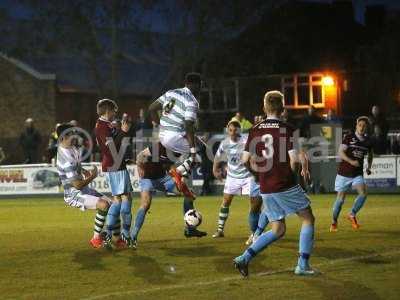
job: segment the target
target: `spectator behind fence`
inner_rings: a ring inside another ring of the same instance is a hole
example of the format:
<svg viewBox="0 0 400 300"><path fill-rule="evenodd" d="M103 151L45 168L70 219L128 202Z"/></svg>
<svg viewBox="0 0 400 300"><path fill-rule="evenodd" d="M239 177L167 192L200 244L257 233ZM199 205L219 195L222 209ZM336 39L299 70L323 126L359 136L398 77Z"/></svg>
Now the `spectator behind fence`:
<svg viewBox="0 0 400 300"><path fill-rule="evenodd" d="M386 137L389 131L389 124L386 120L385 116L381 113L379 107L375 104L372 108L371 112L372 114L369 118L371 126L370 134L374 134L375 127L378 126L380 129L380 133Z"/></svg>
<svg viewBox="0 0 400 300"><path fill-rule="evenodd" d="M134 128L136 132L140 130L150 130L152 129L152 125L150 124L146 118L144 113L144 109L140 109L139 112L139 117L135 124L135 128Z"/></svg>
<svg viewBox="0 0 400 300"><path fill-rule="evenodd" d="M242 112L237 112L235 116L230 120L232 121L236 121L240 123L241 129L241 130L243 133L249 131L249 129L254 125L244 117L241 113Z"/></svg>
<svg viewBox="0 0 400 300"><path fill-rule="evenodd" d="M50 134L48 146L47 150L48 154L48 162L50 163L53 158L55 158L55 157L57 153L58 141L57 128L60 124L61 123L57 123L53 132Z"/></svg>
<svg viewBox="0 0 400 300"><path fill-rule="evenodd" d="M200 151L201 155L201 163L200 168L203 178L203 183L200 195L209 195L211 192L211 187L210 182L214 179L212 170L213 164L213 163L209 158L207 154L207 150L205 148L204 151ZM210 137L210 133L207 132L204 134L202 139L204 143L207 143Z"/></svg>
<svg viewBox="0 0 400 300"><path fill-rule="evenodd" d="M400 134L396 134L394 138L391 146L392 147L391 151L393 155L394 154L399 155L400 153Z"/></svg>
<svg viewBox="0 0 400 300"><path fill-rule="evenodd" d="M374 153L375 154L380 155L387 154L388 146L388 142L387 135L384 135L379 125L375 124L373 128L373 133L371 137L372 145Z"/></svg>
<svg viewBox="0 0 400 300"><path fill-rule="evenodd" d="M21 134L19 140L21 146L23 150L24 156L23 163L32 164L30 163L35 163L39 162L38 157L41 140L41 137L39 132L35 129L34 125L34 121L31 117L25 120L25 129Z"/></svg>
<svg viewBox="0 0 400 300"><path fill-rule="evenodd" d="M307 113L303 118L300 124L300 133L302 137L310 138L311 136L311 125L314 124L319 124L324 122L322 118L319 116L317 114L314 107L310 106L308 109Z"/></svg>
<svg viewBox="0 0 400 300"><path fill-rule="evenodd" d="M326 123L331 124L341 124L342 122L340 118L335 114L334 110L330 109L328 109L327 114L324 120L325 120Z"/></svg>
<svg viewBox="0 0 400 300"><path fill-rule="evenodd" d="M5 161L6 157L5 153L2 147L0 147L0 164L1 164Z"/></svg>
<svg viewBox="0 0 400 300"><path fill-rule="evenodd" d="M294 121L291 117L291 116L289 112L285 107L281 115L282 122L283 121L292 125L294 125Z"/></svg>

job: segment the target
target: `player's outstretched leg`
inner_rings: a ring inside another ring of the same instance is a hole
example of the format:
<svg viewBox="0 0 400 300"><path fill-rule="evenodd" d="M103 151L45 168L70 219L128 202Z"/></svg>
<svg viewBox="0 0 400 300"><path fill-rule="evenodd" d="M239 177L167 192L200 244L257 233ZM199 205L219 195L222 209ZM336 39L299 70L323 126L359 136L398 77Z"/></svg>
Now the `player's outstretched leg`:
<svg viewBox="0 0 400 300"><path fill-rule="evenodd" d="M114 241L117 248L120 249L125 248L126 244L124 242L121 238L121 218L118 218L114 227L113 232L112 230L113 241Z"/></svg>
<svg viewBox="0 0 400 300"><path fill-rule="evenodd" d="M258 226L258 223L260 215L262 203L262 199L259 197L250 197L250 209L248 217L249 226L251 233L251 234L245 244L247 245L251 245L253 241L253 238Z"/></svg>
<svg viewBox="0 0 400 300"><path fill-rule="evenodd" d="M338 219L343 205L345 200L345 192L338 192L337 195L336 199L333 206L332 222L330 228L330 232L337 232L338 224Z"/></svg>
<svg viewBox="0 0 400 300"><path fill-rule="evenodd" d="M251 243L254 243L261 234L263 233L269 222L268 218L265 213L261 208L262 204L262 198L260 194L260 187L259 183L256 182L254 178L253 178L250 185L250 197L253 198L258 198L261 203L260 205L260 209L261 213L259 215L257 222L255 231L253 233L252 239Z"/></svg>
<svg viewBox="0 0 400 300"><path fill-rule="evenodd" d="M132 211L131 213L132 205L132 200L130 194L125 194L121 196L122 200L121 205L121 211L120 211L122 223L122 227L121 238L125 245L129 247L131 246L131 240L129 232L130 230L132 219Z"/></svg>
<svg viewBox="0 0 400 300"><path fill-rule="evenodd" d="M299 244L299 254L298 263L294 271L296 275L315 275L315 270L312 269L309 264L309 259L313 249L314 239L314 225L315 219L312 212L311 207L309 207L303 210L302 210L297 213L302 220L302 225L300 233Z"/></svg>
<svg viewBox="0 0 400 300"><path fill-rule="evenodd" d="M195 227L190 226L186 224L185 223L184 233L185 237L189 238L194 237L202 237L207 235L207 232L201 231L199 230ZM194 202L193 204L194 199L192 198L185 197L183 203L183 214L184 216L188 210L194 209Z"/></svg>
<svg viewBox="0 0 400 300"><path fill-rule="evenodd" d="M353 229L359 229L360 225L358 223L356 216L363 206L366 200L367 196L366 188L365 184L361 185L357 185L355 188L357 189L358 195L355 200L352 208L350 214L349 212L348 218L351 223Z"/></svg>
<svg viewBox="0 0 400 300"><path fill-rule="evenodd" d="M105 200L100 198L101 199L97 201L96 209L97 207L97 212L95 217L94 232L93 237L90 241L90 244L95 248L100 248L102 247L102 243L101 232L103 229L106 219L109 208L110 205L108 201Z"/></svg>
<svg viewBox="0 0 400 300"><path fill-rule="evenodd" d="M264 211L260 214L258 221L257 228L253 235L253 242L252 240L253 244L264 231L267 226L268 226L269 222L269 220L267 216Z"/></svg>
<svg viewBox="0 0 400 300"><path fill-rule="evenodd" d="M218 226L216 231L213 235L213 238L217 238L224 237L224 227L229 215L229 208L233 199L234 195L224 193L223 198L223 200L220 209L218 219Z"/></svg>
<svg viewBox="0 0 400 300"><path fill-rule="evenodd" d="M132 242L131 244L131 248L136 249L137 249L137 242L138 236L142 227L144 223L147 212L149 209L151 205L152 197L150 189L149 190L143 191L141 193L141 203L139 208L136 214L135 221L133 228L131 232L131 238Z"/></svg>
<svg viewBox="0 0 400 300"><path fill-rule="evenodd" d="M110 249L114 248L112 241L112 232L116 225L120 217L121 203L118 199L117 197L114 197L113 203L111 205L108 211L106 222L106 229L104 237L104 245L105 247Z"/></svg>
<svg viewBox="0 0 400 300"><path fill-rule="evenodd" d="M186 172L182 173L181 174L178 170L179 167L175 168L176 167L171 167L169 174L173 179L176 185L177 190L181 193L186 197L187 197L195 199L196 197L195 193L193 192L191 188L187 185L186 180L189 175L190 174Z"/></svg>
<svg viewBox="0 0 400 300"><path fill-rule="evenodd" d="M235 258L233 262L235 267L244 277L248 277L248 265L253 258L260 252L274 242L282 237L285 233L286 229L285 221L283 218L282 220L276 221L271 222L272 229L269 231L260 235L258 239L241 255Z"/></svg>
<svg viewBox="0 0 400 300"><path fill-rule="evenodd" d="M186 138L176 141L175 150L185 156L189 155L189 157L185 158L182 163L175 168L173 166L169 172L169 175L172 177L176 184L176 188L186 197L195 199L196 197L192 189L188 187L187 183L185 181L191 173L191 171L196 165L200 164L202 160L202 156L206 151L206 147L204 143L197 137L195 137L197 150L196 149L188 149L189 146ZM191 152L193 150L196 152Z"/></svg>

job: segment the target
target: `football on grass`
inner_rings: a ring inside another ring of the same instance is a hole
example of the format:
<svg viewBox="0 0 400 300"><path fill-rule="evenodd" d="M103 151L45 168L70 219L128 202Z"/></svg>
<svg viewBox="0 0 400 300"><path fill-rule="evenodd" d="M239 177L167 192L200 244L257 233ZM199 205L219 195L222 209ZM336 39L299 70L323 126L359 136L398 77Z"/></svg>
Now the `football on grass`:
<svg viewBox="0 0 400 300"><path fill-rule="evenodd" d="M186 212L184 217L185 223L189 226L196 227L200 225L202 221L202 216L199 211L195 210L196 209L191 209Z"/></svg>

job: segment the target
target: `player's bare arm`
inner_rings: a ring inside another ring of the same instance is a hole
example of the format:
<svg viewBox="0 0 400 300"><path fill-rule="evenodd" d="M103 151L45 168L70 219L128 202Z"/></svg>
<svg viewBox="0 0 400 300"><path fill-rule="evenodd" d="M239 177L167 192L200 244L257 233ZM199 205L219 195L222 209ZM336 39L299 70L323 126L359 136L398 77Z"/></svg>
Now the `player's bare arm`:
<svg viewBox="0 0 400 300"><path fill-rule="evenodd" d="M217 155L214 157L213 166L213 174L218 180L222 180L222 174L220 166L220 163L223 161L221 157Z"/></svg>
<svg viewBox="0 0 400 300"><path fill-rule="evenodd" d="M309 182L311 178L310 172L309 169L309 160L307 155L305 151L304 150L300 150L299 157L299 159L301 167L301 176L304 178L305 182Z"/></svg>
<svg viewBox="0 0 400 300"><path fill-rule="evenodd" d="M159 111L163 110L162 109L162 104L157 100L156 99L149 107L149 111L152 121L158 125L159 123L160 125L160 120Z"/></svg>
<svg viewBox="0 0 400 300"><path fill-rule="evenodd" d="M296 174L297 173L300 171L300 166L301 166L299 154L298 154L297 150L291 150L287 153L289 153L290 165L291 170L292 168L292 172Z"/></svg>
<svg viewBox="0 0 400 300"><path fill-rule="evenodd" d="M353 166L355 167L359 167L360 165L358 161L356 160L351 159L351 158L346 155L345 150L343 147L340 147L339 152L339 156L342 160L347 162Z"/></svg>
<svg viewBox="0 0 400 300"><path fill-rule="evenodd" d="M85 175L85 178L81 180L73 180L71 184L72 184L73 187L79 190L83 189L83 188L89 184L96 178L98 174L98 171L97 167L94 167L91 171L87 171L91 174L87 177Z"/></svg>
<svg viewBox="0 0 400 300"><path fill-rule="evenodd" d="M190 153L194 160L196 155L195 140L195 125L194 121L188 120L186 120L185 123L186 138L187 138L189 146L190 146Z"/></svg>

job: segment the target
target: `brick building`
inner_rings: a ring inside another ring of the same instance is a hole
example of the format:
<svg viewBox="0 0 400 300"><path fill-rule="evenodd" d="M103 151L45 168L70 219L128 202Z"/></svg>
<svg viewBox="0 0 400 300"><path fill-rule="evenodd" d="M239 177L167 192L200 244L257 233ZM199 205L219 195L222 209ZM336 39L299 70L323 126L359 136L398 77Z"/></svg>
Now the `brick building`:
<svg viewBox="0 0 400 300"><path fill-rule="evenodd" d="M105 82L100 89L93 85L93 81L87 66L77 57L42 57L23 61L1 54L0 59L0 117L4 122L0 129L0 145L4 150L7 156L5 163L19 163L23 160L21 148L18 139L24 127L24 122L29 116L35 120L35 126L41 133L43 141L41 147L44 156L48 138L56 123L69 121L73 119L78 121L81 127L91 132L97 118L95 106L98 100L102 98L109 98L116 99L122 112L126 112L137 118L140 108L146 108L153 97L162 91L160 88L166 75L166 68L156 65L135 64L123 62L119 68L118 95L114 97L110 87L110 82Z"/></svg>

